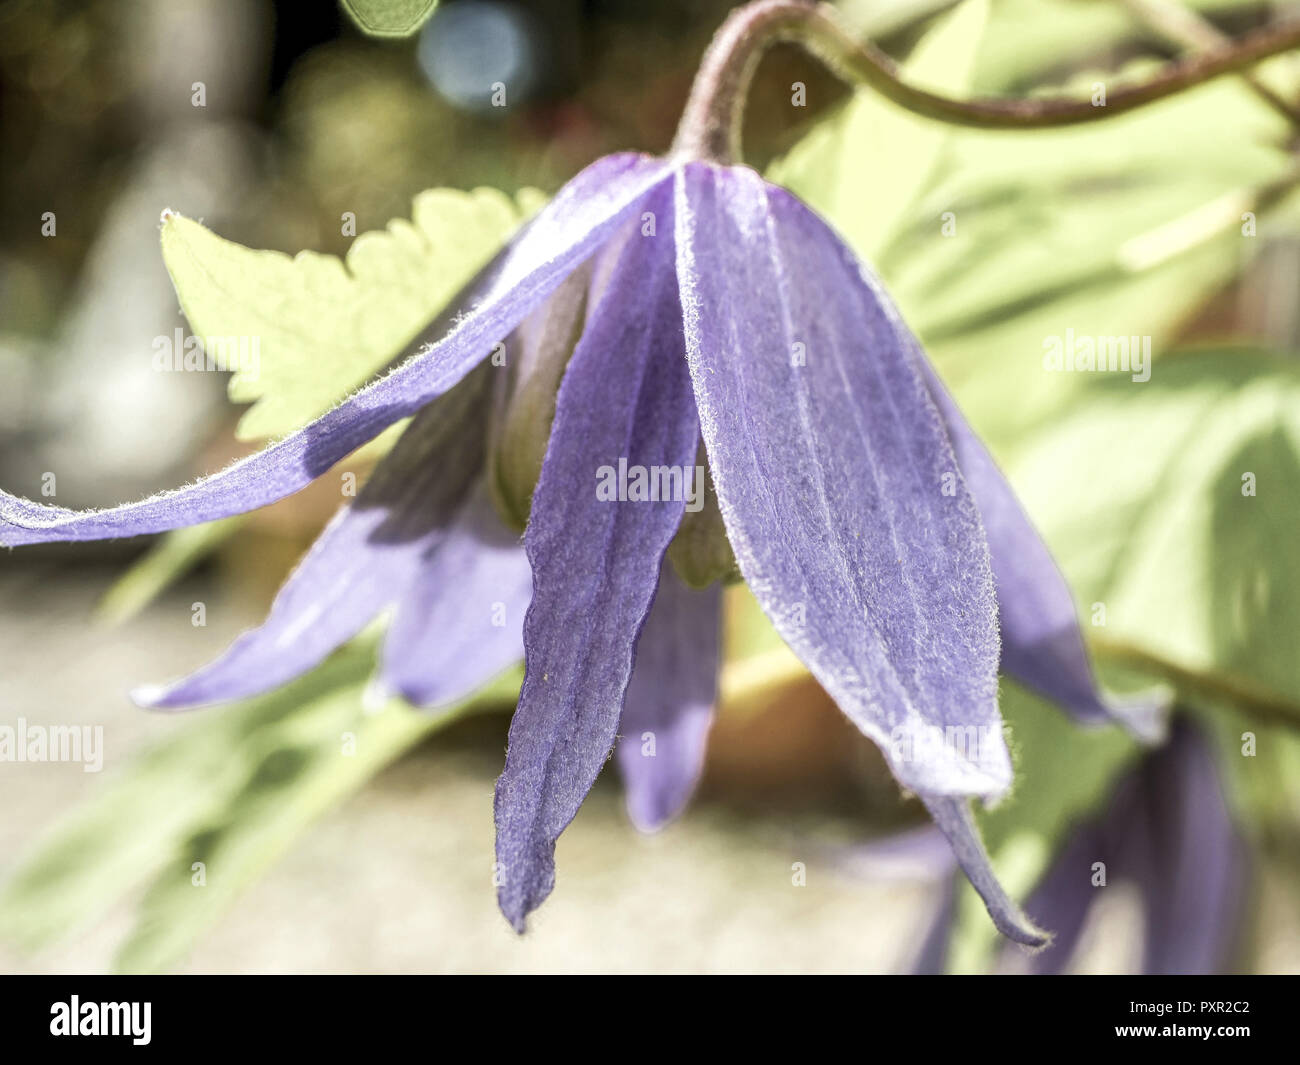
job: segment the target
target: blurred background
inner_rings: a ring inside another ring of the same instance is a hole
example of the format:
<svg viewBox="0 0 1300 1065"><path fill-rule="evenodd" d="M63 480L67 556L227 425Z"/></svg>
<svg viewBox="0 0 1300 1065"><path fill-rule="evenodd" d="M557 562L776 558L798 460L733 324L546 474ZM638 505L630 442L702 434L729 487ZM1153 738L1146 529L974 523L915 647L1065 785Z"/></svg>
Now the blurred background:
<svg viewBox="0 0 1300 1065"><path fill-rule="evenodd" d="M869 843L925 824L919 805L899 793L876 750L761 636L746 644L747 605L736 596L728 678L700 796L678 825L644 838L626 823L617 782L607 773L560 844L558 888L521 941L499 916L491 886L491 799L510 711L500 704L436 728L414 723L354 780L298 771L278 755L315 728L330 744L360 710L362 683L348 662L325 687L345 697L308 717L272 701L169 719L134 709L125 692L196 668L263 615L276 587L337 504L336 492L311 490L208 536L31 548L0 556L0 721L104 726L103 773L68 764L0 763L0 876L17 885L0 908L0 970L174 969L185 971L906 971L950 900L951 870L918 847L889 857ZM1297 593L1296 318L1300 249L1291 197L1299 123L1238 78L1092 134L952 135L855 95L795 48L777 47L761 65L746 121L746 161L795 187L871 258L1023 494L1071 578L1108 680L1120 688L1166 683L1224 762L1248 730L1266 747L1269 777L1219 764L1224 801L1249 854L1221 968L1268 972L1300 969ZM2 0L0 17L0 485L35 500L53 471L61 506L107 506L184 482L257 446L235 432L243 409L227 400L225 374L157 373L152 341L187 326L158 246L160 212L168 207L249 248L345 255L354 235L411 215L412 198L429 187L555 190L586 163L613 150L666 150L701 54L731 4L709 0L446 0L411 38L368 38L337 5L241 0ZM1141 72L1196 45L1142 5L1109 0L993 0L968 49L963 91L1022 95L1047 88L1086 93L1102 71ZM1180 368L1128 392L1037 373L1044 336L1145 335ZM858 0L841 5L852 23L904 60L954 5L933 0ZM1069 967L1102 972L1140 969L1143 914L1119 892ZM1141 771L1141 754L1125 747L1088 794L1034 829L1049 855ZM1290 14L1285 4L1195 2L1195 27L1231 34ZM1252 517L1200 505L1253 469L1266 471ZM1211 470L1177 468L1198 432L1230 431ZM1007 716L1029 737L1044 706L1009 687ZM1015 968L1015 959L968 942L961 968ZM188 889L193 854L217 854L201 904ZM1013 841L1026 804L1010 802L989 842ZM1285 60L1266 75L1300 107L1300 78ZM1072 763L1069 731L1045 725L1045 746ZM509 84L508 107L488 103L494 82ZM817 145L828 130L853 148ZM959 240L940 235L951 211Z"/></svg>

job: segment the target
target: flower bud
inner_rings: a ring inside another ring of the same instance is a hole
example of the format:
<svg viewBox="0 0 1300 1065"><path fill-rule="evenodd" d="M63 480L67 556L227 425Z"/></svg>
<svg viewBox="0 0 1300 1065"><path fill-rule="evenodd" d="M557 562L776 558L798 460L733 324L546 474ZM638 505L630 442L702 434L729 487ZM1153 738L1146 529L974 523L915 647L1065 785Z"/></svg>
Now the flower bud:
<svg viewBox="0 0 1300 1065"><path fill-rule="evenodd" d="M550 434L560 382L584 326L592 271L586 266L574 272L543 305L526 318L509 338L506 347L506 374L498 388L496 409L489 436L488 481L493 500L503 521L521 533L525 529Z"/></svg>
<svg viewBox="0 0 1300 1065"><path fill-rule="evenodd" d="M668 548L668 557L678 576L690 587L702 588L716 581L730 583L741 578L724 525L704 447L701 442L695 461L706 469L703 504L698 510L685 512L681 525Z"/></svg>

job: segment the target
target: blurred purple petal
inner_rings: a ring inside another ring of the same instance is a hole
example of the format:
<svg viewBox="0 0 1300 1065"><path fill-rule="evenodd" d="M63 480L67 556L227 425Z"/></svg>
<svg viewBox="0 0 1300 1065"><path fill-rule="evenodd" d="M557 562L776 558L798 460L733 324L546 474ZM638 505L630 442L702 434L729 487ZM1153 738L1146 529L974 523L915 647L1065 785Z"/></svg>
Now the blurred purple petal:
<svg viewBox="0 0 1300 1065"><path fill-rule="evenodd" d="M905 971L915 975L939 975L945 973L951 929L954 918L957 897L956 882L950 878L943 886L937 903L929 915L918 945L908 962Z"/></svg>
<svg viewBox="0 0 1300 1065"><path fill-rule="evenodd" d="M747 169L688 164L678 179L678 251L688 355L706 445L725 523L743 576L779 632L848 716L883 750L895 774L909 788L928 795L1000 794L1010 784L1011 771L997 707L998 640L993 579L977 510L960 477L947 435L908 350L899 342L895 313L836 237L801 203Z"/></svg>
<svg viewBox="0 0 1300 1065"><path fill-rule="evenodd" d="M641 831L654 831L678 815L689 800L702 770L717 690L721 612L721 585L715 584L700 590L691 589L680 580L669 563L662 567L657 594L637 645L636 660L621 719L617 756L624 783L628 816Z"/></svg>
<svg viewBox="0 0 1300 1065"><path fill-rule="evenodd" d="M1119 787L1106 813L1078 829L1037 887L1026 908L1058 934L1051 947L1031 960L1032 971L1046 973L1066 972L1078 947L1079 935L1094 902L1107 886L1093 886L1094 862L1105 864L1108 885L1129 881L1139 889L1143 908L1144 934L1142 972L1149 975L1218 973L1229 964L1241 917L1246 888L1248 852L1226 806L1211 749L1200 731L1186 717L1175 720L1168 743L1145 757Z"/></svg>
<svg viewBox="0 0 1300 1065"><path fill-rule="evenodd" d="M496 675L523 660L523 619L531 597L532 579L527 557L517 535L506 528L494 511L485 489L478 489L447 531L445 539L429 552L400 599L384 643L381 670L382 686L415 704L432 708L456 702Z"/></svg>
<svg viewBox="0 0 1300 1065"><path fill-rule="evenodd" d="M360 391L302 429L259 452L189 486L110 509L80 512L37 504L0 492L0 546L124 537L187 526L255 509L293 494L391 424L412 414L454 385L502 339L620 224L669 173L663 161L630 154L603 158L576 176L503 252L475 285L476 304L439 343L408 358L396 370Z"/></svg>
<svg viewBox="0 0 1300 1065"><path fill-rule="evenodd" d="M1052 929L1054 941L1044 950L1021 962L1031 972L1053 976L1068 971L1098 889L1093 884L1093 863L1100 861L1113 865L1109 842L1095 822L1074 831L1065 848L1045 874L1026 904L1027 911L1045 927Z"/></svg>
<svg viewBox="0 0 1300 1065"><path fill-rule="evenodd" d="M518 931L554 886L554 843L575 814L611 751L632 669L635 644L654 595L663 555L682 518L683 501L600 501L597 496L598 466L692 466L699 432L685 363L671 233L671 197L665 188L646 204L660 218L657 237L632 229L607 254L619 255L612 279L573 356L560 388L553 429L524 540L535 578L533 599L525 621L526 676L510 731L507 761L495 793L500 908Z"/></svg>
<svg viewBox="0 0 1300 1065"><path fill-rule="evenodd" d="M956 868L954 854L946 836L934 824L928 823L915 828L899 831L848 846L836 848L827 855L828 859L847 874L873 880L940 880L951 876Z"/></svg>
<svg viewBox="0 0 1300 1065"><path fill-rule="evenodd" d="M1111 875L1132 876L1143 895L1146 929L1143 971L1151 975L1220 973L1230 961L1247 887L1247 851L1227 807L1211 749L1202 733L1185 717L1176 723L1169 743L1148 758L1125 794L1120 796L1108 824L1111 833L1125 832L1122 855Z"/></svg>
<svg viewBox="0 0 1300 1065"><path fill-rule="evenodd" d="M1020 504L1011 487L917 345L913 350L945 423L963 475L978 506L988 540L1000 614L1003 669L1057 703L1083 722L1102 723L1115 718L1147 740L1160 739L1171 700L1161 692L1132 698L1110 698L1099 690L1083 639L1072 594L1049 551Z"/></svg>
<svg viewBox="0 0 1300 1065"><path fill-rule="evenodd" d="M137 689L132 696L143 706L173 709L241 698L273 689L313 667L408 591L448 533L448 527L480 470L485 446L482 425L488 394L486 375L481 371L419 414L378 467L353 503L339 510L280 590L263 625L241 635L219 659L171 685Z"/></svg>

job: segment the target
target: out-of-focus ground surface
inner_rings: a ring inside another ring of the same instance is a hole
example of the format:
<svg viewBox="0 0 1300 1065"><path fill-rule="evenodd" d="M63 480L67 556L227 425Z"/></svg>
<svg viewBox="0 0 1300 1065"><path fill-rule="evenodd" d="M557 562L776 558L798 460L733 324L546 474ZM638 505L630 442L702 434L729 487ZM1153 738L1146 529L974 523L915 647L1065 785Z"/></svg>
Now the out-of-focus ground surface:
<svg viewBox="0 0 1300 1065"><path fill-rule="evenodd" d="M182 971L569 971L870 971L894 968L910 954L933 897L912 883L872 884L809 858L808 833L860 831L815 784L795 806L740 810L707 801L656 837L640 836L625 819L618 790L607 774L560 842L558 887L521 941L496 910L492 867L492 790L504 753L504 720L469 720L402 759L308 833L199 945ZM87 579L4 575L0 634L7 664L0 681L0 705L19 708L30 723L103 723L105 756L102 774L85 773L79 765L8 764L0 774L0 809L22 813L0 819L0 877L43 831L143 748L186 722L134 708L124 694L140 681L161 679L202 661L260 615L253 606L196 581L117 631L87 623L107 573ZM107 967L128 915L123 912L32 958L0 949L0 971L96 971ZM754 807L752 788L719 763L715 789ZM191 600L208 596L209 624L201 629L188 624ZM806 886L792 886L792 863L810 864ZM771 782L775 793L791 790L789 771ZM764 773L760 752L750 771Z"/></svg>
<svg viewBox="0 0 1300 1065"><path fill-rule="evenodd" d="M616 782L607 772L559 844L557 889L518 939L497 911L490 876L492 861L492 789L504 755L504 719L472 719L426 742L309 830L209 933L180 967L181 972L485 971L862 972L898 970L910 961L939 892L930 882L862 878L847 864L819 860L826 839L861 839L864 819L897 817L899 800L874 789L870 748L821 707L795 702L787 728L742 730L712 755L703 798L678 822L656 836L641 836L627 823ZM162 679L203 661L261 615L255 605L202 579L191 581L122 628L109 629L87 621L111 574L104 569L72 580L51 572L0 577L0 646L6 647L0 705L17 708L32 723L104 725L104 769L97 775L74 765L4 765L0 789L0 878L6 875L40 834L142 750L186 722L134 708L125 695L137 683ZM32 956L0 945L0 972L104 971L130 923L132 896L105 919ZM1265 867L1248 948L1256 972L1293 972L1300 968L1300 934L1286 881ZM1079 972L1134 970L1139 918L1118 890L1081 949ZM208 626L189 625L191 602L207 599ZM792 864L807 865L806 885L792 884ZM789 757L779 766L772 748L782 743Z"/></svg>

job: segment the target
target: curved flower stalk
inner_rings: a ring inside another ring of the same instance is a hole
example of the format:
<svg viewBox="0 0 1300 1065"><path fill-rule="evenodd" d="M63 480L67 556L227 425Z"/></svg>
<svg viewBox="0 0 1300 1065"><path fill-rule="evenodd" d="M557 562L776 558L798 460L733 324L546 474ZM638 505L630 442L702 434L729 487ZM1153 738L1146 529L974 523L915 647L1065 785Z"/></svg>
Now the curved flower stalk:
<svg viewBox="0 0 1300 1065"><path fill-rule="evenodd" d="M240 637L220 659L183 680L135 692L142 705L168 709L218 702L269 689L312 667L378 615L392 613L377 683L423 706L453 702L522 656L527 667L495 802L500 907L517 930L554 887L554 848L617 742L634 822L653 829L682 809L699 774L716 686L720 581L738 570L780 634L858 728L881 747L898 781L924 802L1004 934L1032 947L1048 941L997 884L972 819L970 799L996 800L1012 782L996 697L999 663L1086 721L1117 717L1147 729L1159 718L1158 700L1115 705L1097 691L1068 588L1001 475L948 397L880 284L814 212L749 169L692 152L685 136L672 156L611 155L578 174L472 285L462 314L447 334L294 434L212 476L177 490L107 510L76 512L0 494L0 545L87 540L158 532L252 510L291 495L400 418L415 418L357 499L342 509L281 590L264 625ZM708 545L711 527L719 544L667 554L677 536ZM526 523L522 544L499 516ZM487 356L504 341L506 368Z"/></svg>

